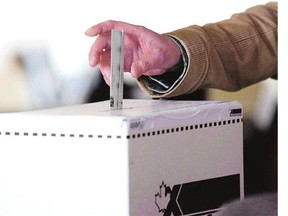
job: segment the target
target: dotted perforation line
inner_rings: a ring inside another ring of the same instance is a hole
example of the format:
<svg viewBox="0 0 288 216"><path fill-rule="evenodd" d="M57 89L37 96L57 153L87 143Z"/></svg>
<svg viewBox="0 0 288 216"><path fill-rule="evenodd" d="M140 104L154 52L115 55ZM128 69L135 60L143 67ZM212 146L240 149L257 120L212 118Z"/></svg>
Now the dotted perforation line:
<svg viewBox="0 0 288 216"><path fill-rule="evenodd" d="M239 118L237 119L227 120L204 123L193 125L184 126L172 128L158 130L145 132L141 133L133 134L127 136L127 139L131 139L147 137L158 135L168 134L173 133L181 132L185 131L198 129L215 127L225 125L236 124L242 122L243 122L243 118Z"/></svg>
<svg viewBox="0 0 288 216"><path fill-rule="evenodd" d="M146 132L129 135L126 136L127 139L131 139L147 137L166 134L181 132L185 131L198 129L215 127L225 125L235 124L238 123L243 122L243 118L239 118L237 119L227 120L210 122L208 123L204 123L193 125L170 128ZM27 136L40 137L59 137L63 138L67 137L72 138L87 138L108 139L114 139L112 138L120 139L124 138L123 136L119 135L106 135L80 134L76 134L72 133L68 134L62 133L50 133L22 132L24 133L16 132L1 132L0 130L0 136Z"/></svg>
<svg viewBox="0 0 288 216"><path fill-rule="evenodd" d="M27 136L38 137L59 137L63 138L67 137L72 138L88 138L107 139L114 139L114 138L118 139L122 139L124 137L120 135L102 135L86 134L81 134L67 133L69 134L61 133L46 133L28 132L1 132L0 130L0 136L22 136L29 137Z"/></svg>

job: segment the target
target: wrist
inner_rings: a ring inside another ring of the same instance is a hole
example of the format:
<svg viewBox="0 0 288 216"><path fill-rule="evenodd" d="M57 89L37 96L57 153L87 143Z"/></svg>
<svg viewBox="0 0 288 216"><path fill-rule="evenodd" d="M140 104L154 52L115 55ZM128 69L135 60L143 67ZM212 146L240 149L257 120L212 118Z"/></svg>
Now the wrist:
<svg viewBox="0 0 288 216"><path fill-rule="evenodd" d="M183 61L181 50L180 46L178 44L175 40L175 39L169 36L165 35L164 35L167 39L168 50L169 68L171 68L177 66L177 65L182 63Z"/></svg>
<svg viewBox="0 0 288 216"><path fill-rule="evenodd" d="M186 71L188 64L188 56L184 47L183 47L178 39L173 37L174 36L166 35L174 44L175 47L175 44L177 48L175 49L174 47L174 49L177 54L175 55L179 55L178 59L176 62L168 71L172 71L180 67L182 67L184 71L182 72L186 72Z"/></svg>

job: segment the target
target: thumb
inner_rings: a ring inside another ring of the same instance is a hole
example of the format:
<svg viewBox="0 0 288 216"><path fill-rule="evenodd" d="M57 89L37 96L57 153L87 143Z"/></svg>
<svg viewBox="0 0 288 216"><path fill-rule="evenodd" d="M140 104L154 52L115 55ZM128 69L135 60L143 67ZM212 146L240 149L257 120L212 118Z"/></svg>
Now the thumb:
<svg viewBox="0 0 288 216"><path fill-rule="evenodd" d="M133 63L132 62L131 69L131 73L132 77L137 78L144 74L151 69L152 65L151 66L151 61L150 61L146 58L144 59L142 59L137 61Z"/></svg>
<svg viewBox="0 0 288 216"><path fill-rule="evenodd" d="M142 75L156 75L159 73L161 73L158 66L159 64L157 58L151 58L151 55L149 55L149 57L144 56L143 55L141 59L131 64L131 73L132 77L137 78L141 76Z"/></svg>

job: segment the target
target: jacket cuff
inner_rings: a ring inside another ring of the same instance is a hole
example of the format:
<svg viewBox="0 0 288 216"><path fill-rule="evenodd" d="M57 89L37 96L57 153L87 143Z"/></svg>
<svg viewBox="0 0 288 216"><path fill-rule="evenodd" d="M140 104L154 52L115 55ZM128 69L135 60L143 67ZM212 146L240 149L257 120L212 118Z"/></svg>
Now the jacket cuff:
<svg viewBox="0 0 288 216"><path fill-rule="evenodd" d="M169 36L178 46L180 48L182 59L178 64L167 70L164 74L160 75L152 76L142 76L137 80L140 82L145 85L141 87L143 87L149 92L150 96L157 95L160 97L165 94L169 94L169 92L173 90L180 82L183 78L185 75L187 71L188 61L188 57L186 52L184 48L178 40L172 36Z"/></svg>

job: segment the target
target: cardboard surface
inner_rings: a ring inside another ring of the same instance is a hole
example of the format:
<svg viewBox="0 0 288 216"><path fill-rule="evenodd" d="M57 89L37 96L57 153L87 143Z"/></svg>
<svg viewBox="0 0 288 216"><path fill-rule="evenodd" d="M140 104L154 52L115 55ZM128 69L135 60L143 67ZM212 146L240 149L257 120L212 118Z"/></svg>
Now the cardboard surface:
<svg viewBox="0 0 288 216"><path fill-rule="evenodd" d="M111 111L108 106L110 101L20 113L0 114L0 215L150 215L187 215L204 214L217 211L222 203L231 198L243 199L243 159L242 108L238 102L204 101L133 100L124 100L123 109ZM213 191L207 193L204 189L195 192L195 188L209 188ZM211 199L204 198L200 196L210 194ZM194 203L186 202L193 199Z"/></svg>

